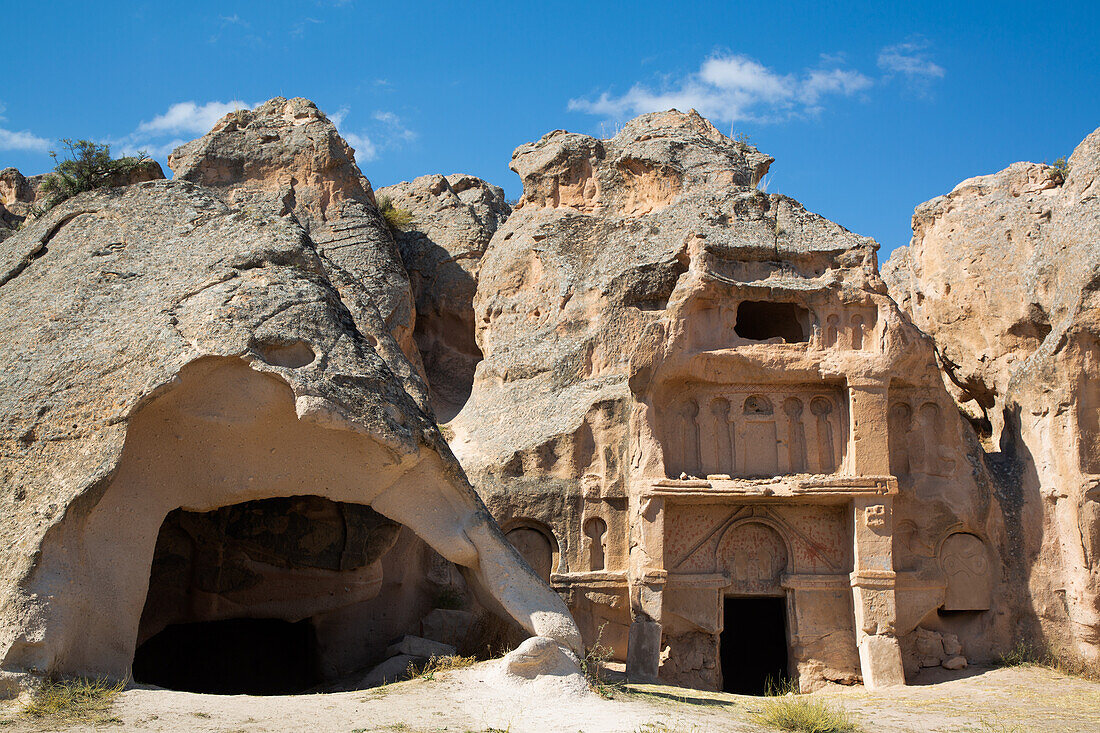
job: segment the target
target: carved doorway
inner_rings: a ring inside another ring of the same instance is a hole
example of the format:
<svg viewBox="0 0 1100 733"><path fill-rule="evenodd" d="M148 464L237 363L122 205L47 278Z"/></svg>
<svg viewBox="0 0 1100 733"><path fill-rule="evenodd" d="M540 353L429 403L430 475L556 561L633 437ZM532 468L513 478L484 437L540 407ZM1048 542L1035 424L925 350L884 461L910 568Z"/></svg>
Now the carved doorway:
<svg viewBox="0 0 1100 733"><path fill-rule="evenodd" d="M723 691L741 694L761 695L768 691L770 686L774 689L781 687L788 678L789 656L788 651L786 597L758 597L726 597L724 601L724 624L720 639L720 657Z"/></svg>

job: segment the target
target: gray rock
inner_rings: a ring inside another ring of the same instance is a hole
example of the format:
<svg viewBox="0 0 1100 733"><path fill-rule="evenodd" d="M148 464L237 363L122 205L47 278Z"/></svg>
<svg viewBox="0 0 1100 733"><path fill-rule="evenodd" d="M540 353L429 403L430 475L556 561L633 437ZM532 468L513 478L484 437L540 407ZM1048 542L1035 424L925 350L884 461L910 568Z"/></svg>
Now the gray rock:
<svg viewBox="0 0 1100 733"><path fill-rule="evenodd" d="M386 684L401 681L408 678L408 669L410 665L419 663L424 660L413 655L401 654L390 658L371 669L359 682L357 686L361 689L380 686Z"/></svg>
<svg viewBox="0 0 1100 733"><path fill-rule="evenodd" d="M433 609L420 622L421 636L428 639L454 647L459 648L466 639L474 619L474 614L466 611L451 609Z"/></svg>
<svg viewBox="0 0 1100 733"><path fill-rule="evenodd" d="M369 506L412 529L446 558L471 568L481 587L528 628L579 649L579 638L563 602L524 565L496 528L429 416L390 366L404 357L370 295L389 286L384 272L369 284L336 286L318 247L299 223L262 207L236 206L187 181L157 181L76 196L0 244L0 318L6 338L0 357L0 505L0 667L6 674L50 670L65 674L125 676L131 665L157 531L167 513L181 506L200 512L250 500L307 493ZM344 294L357 298L354 316Z"/></svg>
<svg viewBox="0 0 1100 733"><path fill-rule="evenodd" d="M388 656L400 655L407 655L418 658L427 659L433 657L441 657L454 656L457 650L454 646L429 639L415 636L406 635L397 643L385 649Z"/></svg>
<svg viewBox="0 0 1100 733"><path fill-rule="evenodd" d="M941 666L945 669L950 670L958 670L965 669L968 665L967 660L964 656L956 655L943 661Z"/></svg>
<svg viewBox="0 0 1100 733"><path fill-rule="evenodd" d="M168 159L177 179L213 188L227 202L250 211L263 211L273 216L291 215L311 238L330 278L359 328L369 330L376 310L400 346L403 357L380 343L378 352L422 407L428 404L418 353L412 338L415 318L409 282L391 233L375 204L373 190L355 162L354 152L325 115L310 100L274 98L254 109L236 111L225 116L208 135L177 148Z"/></svg>

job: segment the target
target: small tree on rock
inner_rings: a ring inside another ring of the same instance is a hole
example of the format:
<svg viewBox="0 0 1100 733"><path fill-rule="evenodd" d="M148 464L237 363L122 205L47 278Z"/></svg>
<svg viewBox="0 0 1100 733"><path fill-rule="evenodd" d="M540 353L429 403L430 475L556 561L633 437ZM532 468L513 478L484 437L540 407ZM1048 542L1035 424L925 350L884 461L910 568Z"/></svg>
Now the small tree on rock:
<svg viewBox="0 0 1100 733"><path fill-rule="evenodd" d="M86 191L117 185L125 181L126 175L146 163L150 159L144 151L136 155L112 159L108 143L101 145L89 140L60 139L60 143L68 149L68 157L58 162L58 152L49 151L55 163L54 171L45 176L38 190L43 198L40 208L41 212L47 211L61 202Z"/></svg>

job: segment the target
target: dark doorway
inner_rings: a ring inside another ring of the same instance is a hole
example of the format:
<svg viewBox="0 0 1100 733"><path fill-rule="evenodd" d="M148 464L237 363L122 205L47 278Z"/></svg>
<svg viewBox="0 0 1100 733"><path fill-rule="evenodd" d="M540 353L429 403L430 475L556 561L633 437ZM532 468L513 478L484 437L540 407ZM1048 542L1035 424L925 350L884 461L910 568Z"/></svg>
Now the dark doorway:
<svg viewBox="0 0 1100 733"><path fill-rule="evenodd" d="M769 682L776 688L788 678L788 653L786 633L786 603L783 597L753 597L749 598L726 598L724 604L724 628L720 640L720 654L724 692L759 695L766 693Z"/></svg>
<svg viewBox="0 0 1100 733"><path fill-rule="evenodd" d="M170 625L137 648L133 665L134 681L175 690L202 693L227 694L276 695L302 692L320 681L315 662L315 637L312 625L308 620L296 623L273 619L232 619L219 621Z"/></svg>
<svg viewBox="0 0 1100 733"><path fill-rule="evenodd" d="M738 336L745 339L762 341L778 337L789 343L808 342L810 315L808 310L793 303L762 301L742 301L738 306L734 330Z"/></svg>

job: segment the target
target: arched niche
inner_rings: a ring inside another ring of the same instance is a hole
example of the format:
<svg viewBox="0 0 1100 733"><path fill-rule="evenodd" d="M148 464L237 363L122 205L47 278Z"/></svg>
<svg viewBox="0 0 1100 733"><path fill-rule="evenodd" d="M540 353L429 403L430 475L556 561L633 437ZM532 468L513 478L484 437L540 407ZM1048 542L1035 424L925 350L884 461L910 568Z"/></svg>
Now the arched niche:
<svg viewBox="0 0 1100 733"><path fill-rule="evenodd" d="M512 544L536 574L546 582L550 581L551 574L557 571L559 556L559 549L557 541L551 529L544 523L531 519L519 519L506 524L504 531L506 539Z"/></svg>
<svg viewBox="0 0 1100 733"><path fill-rule="evenodd" d="M947 581L943 611L982 611L991 609L994 579L992 558L986 543L977 535L963 531L950 533L941 543L937 553L938 561Z"/></svg>
<svg viewBox="0 0 1100 733"><path fill-rule="evenodd" d="M781 576L788 569L791 556L791 549L781 533L771 522L758 517L754 517L734 523L723 534L716 547L717 571L726 573L731 580L726 593L736 595L782 595Z"/></svg>

